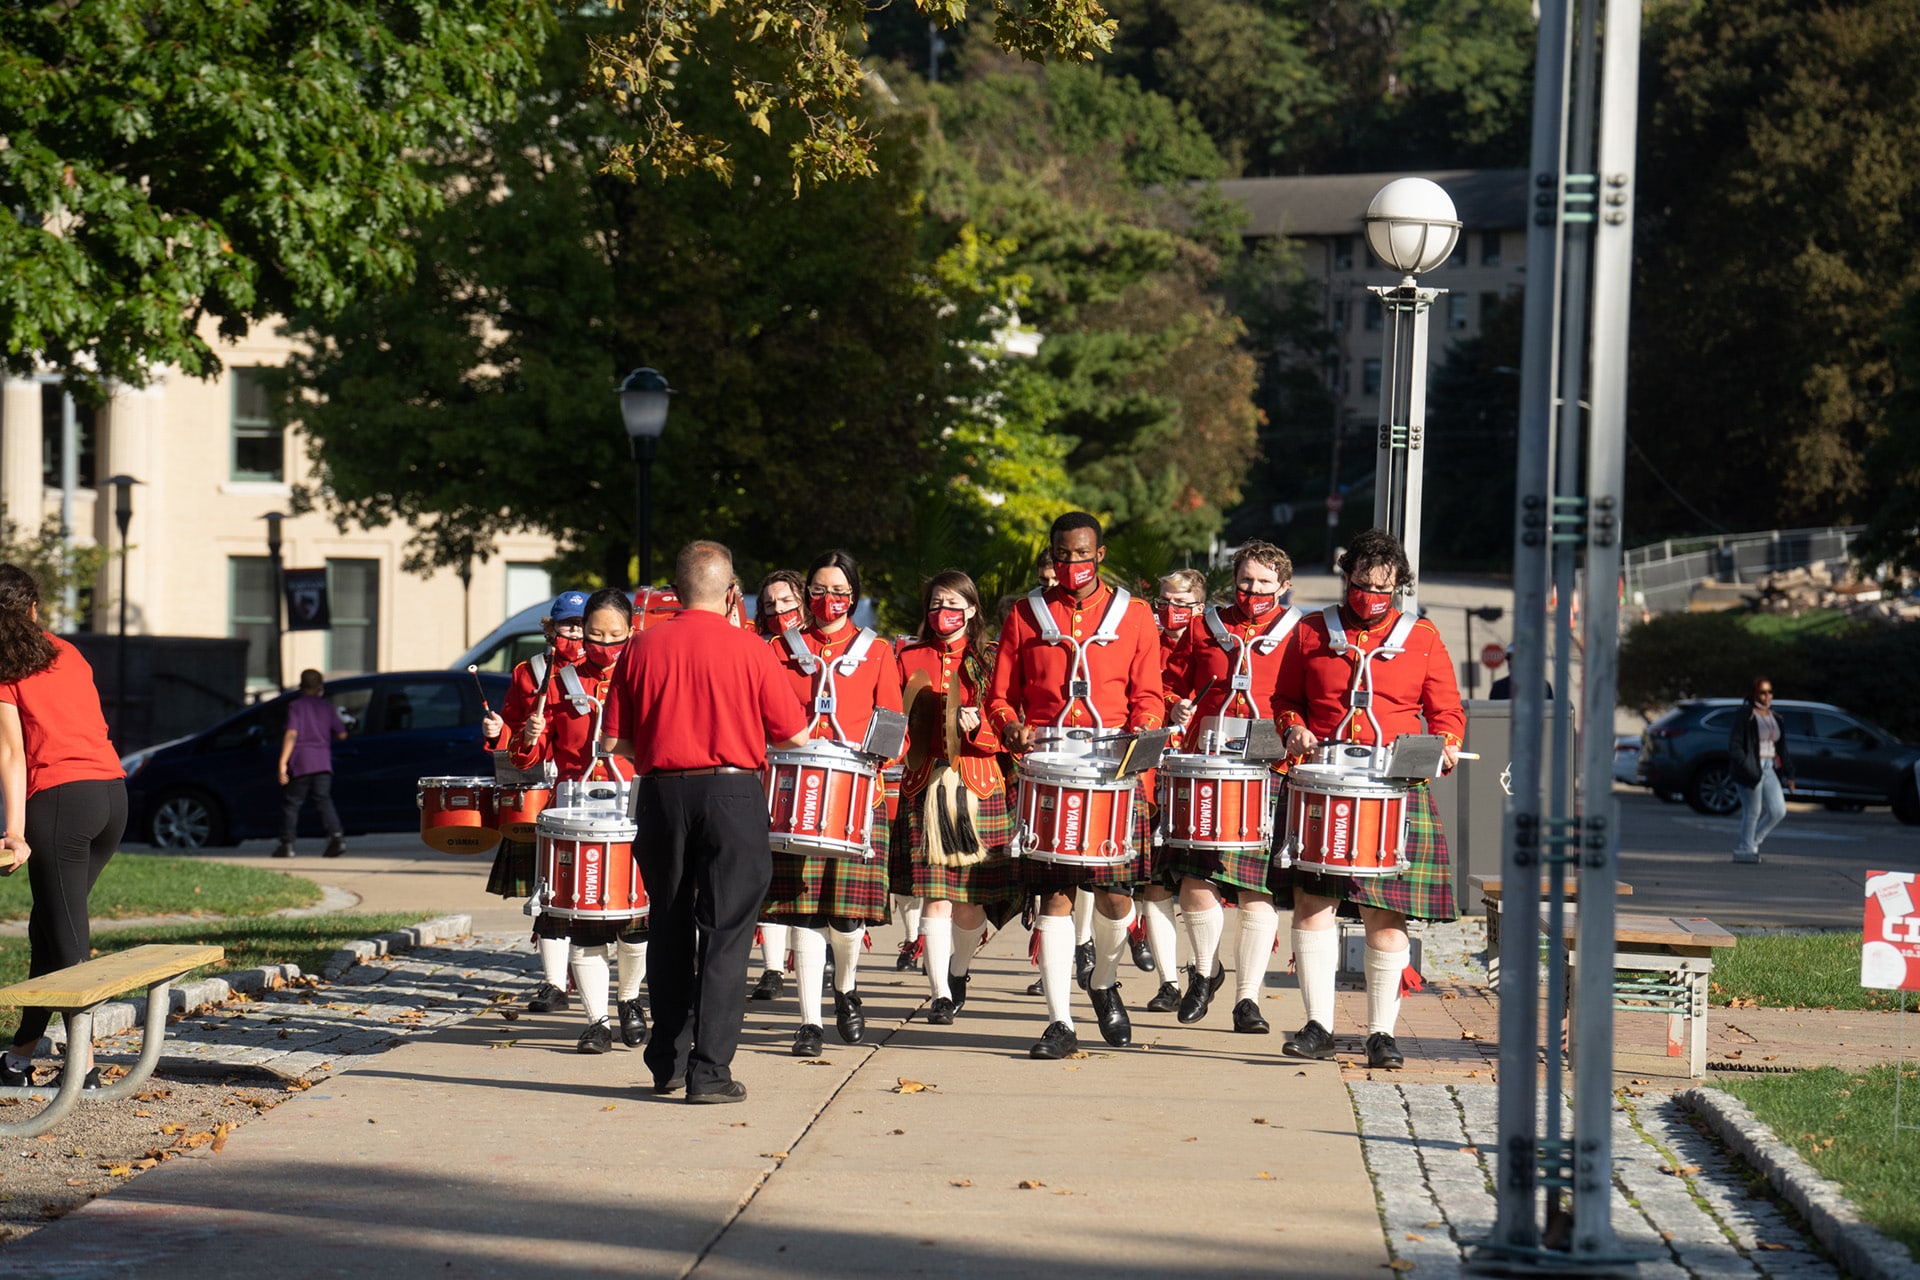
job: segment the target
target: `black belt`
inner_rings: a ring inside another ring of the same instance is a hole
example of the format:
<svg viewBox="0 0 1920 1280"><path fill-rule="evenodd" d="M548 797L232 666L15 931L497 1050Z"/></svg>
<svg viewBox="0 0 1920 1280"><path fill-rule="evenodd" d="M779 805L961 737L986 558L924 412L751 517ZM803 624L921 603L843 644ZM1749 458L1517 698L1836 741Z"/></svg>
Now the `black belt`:
<svg viewBox="0 0 1920 1280"><path fill-rule="evenodd" d="M676 770L654 770L643 776L653 778L677 778L719 775L756 774L757 770L728 766L715 766L703 768Z"/></svg>

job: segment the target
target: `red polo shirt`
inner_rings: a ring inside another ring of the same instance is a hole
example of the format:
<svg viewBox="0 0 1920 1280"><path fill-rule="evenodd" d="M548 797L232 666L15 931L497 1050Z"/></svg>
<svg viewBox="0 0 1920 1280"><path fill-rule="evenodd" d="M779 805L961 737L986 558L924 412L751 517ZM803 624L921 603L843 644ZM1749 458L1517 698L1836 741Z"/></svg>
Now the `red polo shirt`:
<svg viewBox="0 0 1920 1280"><path fill-rule="evenodd" d="M807 710L795 695L776 656L762 639L729 623L721 614L690 608L637 636L616 672L606 709L605 733L633 744L637 773L727 766L755 770L765 766L767 742L795 737L808 727Z"/></svg>
<svg viewBox="0 0 1920 1280"><path fill-rule="evenodd" d="M125 775L109 737L91 667L75 647L56 636L48 636L55 651L54 661L46 668L19 681L0 683L0 702L16 706L21 720L29 796L72 781L118 779Z"/></svg>

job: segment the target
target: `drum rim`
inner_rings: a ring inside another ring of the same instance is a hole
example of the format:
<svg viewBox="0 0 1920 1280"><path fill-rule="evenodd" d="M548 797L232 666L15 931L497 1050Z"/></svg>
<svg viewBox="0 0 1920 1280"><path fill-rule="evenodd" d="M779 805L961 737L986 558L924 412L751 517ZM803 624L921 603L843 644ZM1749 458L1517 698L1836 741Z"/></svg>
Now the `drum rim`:
<svg viewBox="0 0 1920 1280"><path fill-rule="evenodd" d="M1343 779L1320 782L1289 783L1289 793L1304 795L1321 795L1371 799L1392 799L1406 796L1411 789L1395 785L1389 781L1363 776L1352 780Z"/></svg>
<svg viewBox="0 0 1920 1280"><path fill-rule="evenodd" d="M544 834L571 835L582 833L600 834L606 832L623 830L628 833L628 844L637 834L637 824L617 810L580 806L544 809L534 822L537 832ZM595 842L617 843L621 840L616 840Z"/></svg>
<svg viewBox="0 0 1920 1280"><path fill-rule="evenodd" d="M871 762L871 758L853 749L832 741L820 739L798 748L768 748L767 761L769 767L779 764L820 768L823 761L844 761L846 771L858 771L876 775L878 771Z"/></svg>
<svg viewBox="0 0 1920 1280"><path fill-rule="evenodd" d="M1101 756L1048 752L1030 752L1019 757L1016 763L1018 779L1060 785L1068 783L1081 784L1090 779L1095 786L1101 789L1117 790L1137 786L1137 777L1117 778L1108 770L1100 767ZM1054 768L1043 760L1036 764L1030 764L1036 757L1056 758L1071 762L1057 771L1064 777L1056 779L1044 776L1047 771Z"/></svg>
<svg viewBox="0 0 1920 1280"><path fill-rule="evenodd" d="M1167 753L1162 757L1158 767L1167 777L1213 777L1252 781L1271 776L1272 772L1267 765L1229 757L1196 753Z"/></svg>
<svg viewBox="0 0 1920 1280"><path fill-rule="evenodd" d="M416 780L417 788L424 789L430 786L458 786L495 788L499 785L496 780L479 775L467 776L445 775L421 777Z"/></svg>
<svg viewBox="0 0 1920 1280"><path fill-rule="evenodd" d="M529 794L543 792L551 794L555 784L538 783L510 782L508 783L489 783L504 792L510 791Z"/></svg>

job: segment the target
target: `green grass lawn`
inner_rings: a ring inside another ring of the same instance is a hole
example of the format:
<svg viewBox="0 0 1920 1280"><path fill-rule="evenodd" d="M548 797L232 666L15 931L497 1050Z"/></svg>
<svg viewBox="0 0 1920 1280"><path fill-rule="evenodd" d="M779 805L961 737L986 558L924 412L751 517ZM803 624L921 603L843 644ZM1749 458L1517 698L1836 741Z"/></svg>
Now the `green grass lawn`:
<svg viewBox="0 0 1920 1280"><path fill-rule="evenodd" d="M1898 1009L1900 993L1860 988L1860 936L1858 931L1800 935L1744 935L1730 952L1717 952L1711 981L1710 1002L1719 1005L1750 1001L1761 1007L1861 1009Z"/></svg>
<svg viewBox="0 0 1920 1280"><path fill-rule="evenodd" d="M1831 1067L1717 1085L1738 1098L1821 1173L1841 1184L1862 1215L1920 1260L1920 1130L1894 1131L1894 1066L1886 1065L1855 1074ZM1920 1126L1920 1069L1908 1064L1904 1069L1901 1123Z"/></svg>
<svg viewBox="0 0 1920 1280"><path fill-rule="evenodd" d="M319 973L335 951L348 942L418 924L428 913L418 912L360 915L334 915L297 919L266 918L217 920L202 923L121 929L94 934L95 954L106 954L144 943L193 943L221 945L227 950L221 965L193 973L191 978L204 977L219 971L283 963L298 964L303 972ZM0 986L26 978L30 955L26 937L0 937Z"/></svg>
<svg viewBox="0 0 1920 1280"><path fill-rule="evenodd" d="M285 908L307 906L320 901L321 889L311 881L275 871L166 855L120 852L109 862L89 897L90 913L95 920L200 912L207 915L240 916L260 915ZM24 870L0 880L0 920L26 919L31 908L31 890Z"/></svg>

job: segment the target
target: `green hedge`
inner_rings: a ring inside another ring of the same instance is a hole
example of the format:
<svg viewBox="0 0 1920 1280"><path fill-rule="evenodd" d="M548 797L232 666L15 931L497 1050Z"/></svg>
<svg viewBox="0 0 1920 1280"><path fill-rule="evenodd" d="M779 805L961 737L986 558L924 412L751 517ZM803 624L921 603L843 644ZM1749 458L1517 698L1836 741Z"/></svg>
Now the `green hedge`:
<svg viewBox="0 0 1920 1280"><path fill-rule="evenodd" d="M1770 677L1778 698L1822 701L1841 706L1910 741L1920 741L1920 626L1856 622L1836 625L1830 616L1812 615L1802 629L1783 632L1776 619L1738 613L1662 615L1634 628L1623 637L1619 660L1619 701L1624 706L1648 712L1691 697L1741 697L1755 675Z"/></svg>

